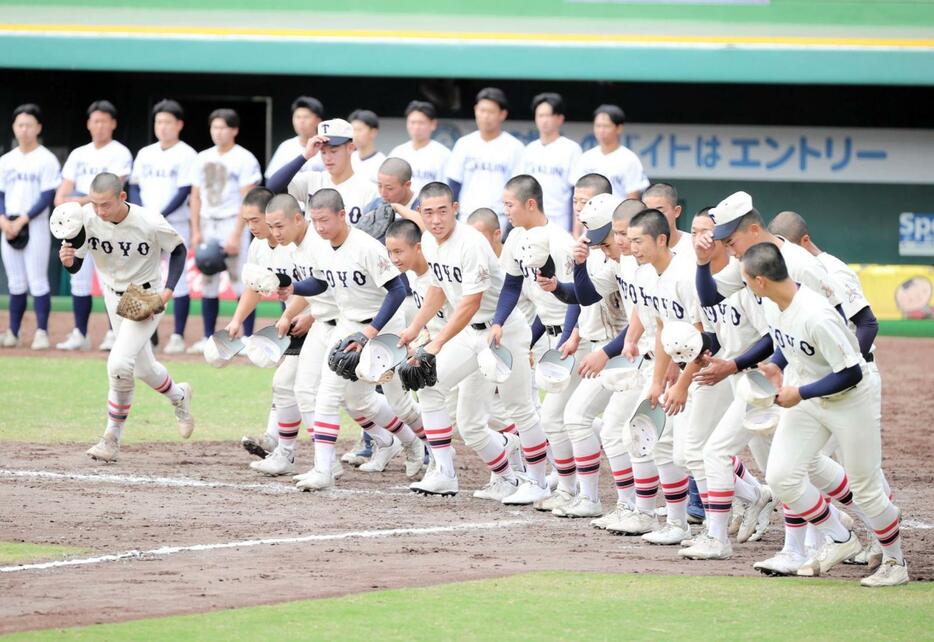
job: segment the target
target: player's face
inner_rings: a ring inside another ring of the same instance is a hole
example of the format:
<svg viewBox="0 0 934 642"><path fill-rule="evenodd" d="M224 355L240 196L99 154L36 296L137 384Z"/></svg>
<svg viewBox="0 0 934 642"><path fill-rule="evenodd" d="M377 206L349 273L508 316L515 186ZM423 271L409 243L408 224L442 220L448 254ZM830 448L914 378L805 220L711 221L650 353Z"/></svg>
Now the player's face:
<svg viewBox="0 0 934 642"><path fill-rule="evenodd" d="M362 121L356 120L351 123L353 130L353 140L356 147L367 149L374 144L379 132L377 128L372 128Z"/></svg>
<svg viewBox="0 0 934 642"><path fill-rule="evenodd" d="M609 251L605 250L609 256L615 260L619 260L620 256L627 256L631 255L630 242L628 236L628 221L622 220L619 221L615 220L612 223L612 231L611 236L613 237L616 248L616 256L614 257Z"/></svg>
<svg viewBox="0 0 934 642"><path fill-rule="evenodd" d="M695 216L692 222L691 229L692 240L696 240L699 236L711 234L715 226L713 219L705 215ZM722 242L714 241L715 250L714 248L713 258L719 258L727 251Z"/></svg>
<svg viewBox="0 0 934 642"><path fill-rule="evenodd" d="M630 243L630 248L631 254L637 261L641 265L651 263L656 260L660 251L660 248L665 239L660 235L656 240L646 233L641 226L631 226L630 224L627 233Z"/></svg>
<svg viewBox="0 0 934 642"><path fill-rule="evenodd" d="M106 144L112 140L114 132L117 126L117 121L109 113L98 111L94 111L89 117L87 121L87 128L94 143Z"/></svg>
<svg viewBox="0 0 934 642"><path fill-rule="evenodd" d="M588 201L592 199L596 194L593 189L585 187L581 188L575 187L572 199L573 208L575 216L578 217Z"/></svg>
<svg viewBox="0 0 934 642"><path fill-rule="evenodd" d="M396 177L381 173L377 173L377 180L378 190L382 199L388 203L395 203L407 205L406 199L411 185L411 180L403 183Z"/></svg>
<svg viewBox="0 0 934 642"><path fill-rule="evenodd" d="M529 222L529 211L525 203L518 198L513 192L507 189L503 192L504 213L512 225L518 227L525 227Z"/></svg>
<svg viewBox="0 0 934 642"><path fill-rule="evenodd" d="M312 224L321 238L325 240L331 240L337 238L346 229L345 214L344 210L337 212L327 208L310 209Z"/></svg>
<svg viewBox="0 0 934 642"><path fill-rule="evenodd" d="M407 133L412 141L421 144L427 143L431 137L437 126L437 121L429 118L423 113L415 111L409 114L406 120Z"/></svg>
<svg viewBox="0 0 934 642"><path fill-rule="evenodd" d="M391 261L401 272L405 272L414 268L417 259L421 252L419 242L413 245L403 238L395 237L386 237L386 245Z"/></svg>
<svg viewBox="0 0 934 642"><path fill-rule="evenodd" d="M546 103L541 103L535 110L534 118L536 126L541 137L550 137L556 135L564 121L564 116L554 114L552 106Z"/></svg>
<svg viewBox="0 0 934 642"><path fill-rule="evenodd" d="M493 134L499 132L503 123L507 116L507 111L502 109L495 101L485 99L478 102L475 106L475 119L479 130L483 133Z"/></svg>
<svg viewBox="0 0 934 642"><path fill-rule="evenodd" d="M608 145L618 141L619 137L622 133L623 127L615 125L607 114L603 113L597 115L594 119L593 131L598 144L604 145Z"/></svg>
<svg viewBox="0 0 934 642"><path fill-rule="evenodd" d="M237 135L240 129L228 126L225 120L221 118L215 118L210 125L210 135L213 143L218 147L225 148L233 146Z"/></svg>
<svg viewBox="0 0 934 642"><path fill-rule="evenodd" d="M317 126L321 119L309 109L304 107L299 107L292 113L292 119L293 129L298 136L306 140L316 135Z"/></svg>
<svg viewBox="0 0 934 642"><path fill-rule="evenodd" d="M445 196L436 196L424 199L420 203L419 211L430 233L439 241L444 241L450 236L454 229L456 223L457 205Z"/></svg>
<svg viewBox="0 0 934 642"><path fill-rule="evenodd" d="M723 241L723 245L726 247L728 252L740 260L746 251L753 245L759 242L758 236L758 226L751 225L744 230L737 230Z"/></svg>
<svg viewBox="0 0 934 642"><path fill-rule="evenodd" d="M119 222L125 215L124 204L127 197L126 193L122 191L118 194L107 192L100 193L92 191L89 195L90 201L97 216L107 222Z"/></svg>
<svg viewBox="0 0 934 642"><path fill-rule="evenodd" d="M682 209L680 205L672 205L668 199L656 196L650 196L642 199L647 209L656 209L664 215L668 222L671 229L676 229L676 219L680 216Z"/></svg>
<svg viewBox="0 0 934 642"><path fill-rule="evenodd" d="M165 143L173 143L179 140L180 133L184 125L183 121L178 119L172 114L165 112L156 113L154 120L154 133L158 141Z"/></svg>
<svg viewBox="0 0 934 642"><path fill-rule="evenodd" d="M273 212L266 212L265 221L271 235L279 245L288 245L297 241L300 232L303 227L303 219L301 214L288 214L281 210Z"/></svg>
<svg viewBox="0 0 934 642"><path fill-rule="evenodd" d="M42 126L34 116L29 114L20 113L13 122L12 129L15 137L19 145L23 147L31 147L36 143L42 130Z"/></svg>
<svg viewBox="0 0 934 642"><path fill-rule="evenodd" d="M766 280L762 277L752 277L747 273L745 266L741 266L741 272L743 280L744 280L755 295L761 298L765 297L765 291Z"/></svg>
<svg viewBox="0 0 934 642"><path fill-rule="evenodd" d="M322 161L327 171L332 174L345 171L351 164L351 156L354 149L353 144L349 143L337 146L324 145L321 149Z"/></svg>
<svg viewBox="0 0 934 642"><path fill-rule="evenodd" d="M252 234L257 238L265 240L270 237L270 232L264 211L255 205L242 205L240 215Z"/></svg>

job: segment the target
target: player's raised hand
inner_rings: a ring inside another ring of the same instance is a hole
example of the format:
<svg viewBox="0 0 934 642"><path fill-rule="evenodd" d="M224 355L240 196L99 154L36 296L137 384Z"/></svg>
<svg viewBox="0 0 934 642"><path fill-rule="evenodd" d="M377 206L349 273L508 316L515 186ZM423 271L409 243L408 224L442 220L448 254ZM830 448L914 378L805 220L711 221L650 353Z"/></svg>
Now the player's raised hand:
<svg viewBox="0 0 934 642"><path fill-rule="evenodd" d="M310 138L306 144L303 154L304 158L310 159L318 153L323 145L327 143L329 137L322 135L317 135Z"/></svg>
<svg viewBox="0 0 934 642"><path fill-rule="evenodd" d="M573 249L573 257L576 264L585 264L590 253L590 242L586 235L581 235L576 242Z"/></svg>
<svg viewBox="0 0 934 642"><path fill-rule="evenodd" d="M75 248L67 241L63 240L59 252L59 257L62 263L67 269L73 265L75 256Z"/></svg>
<svg viewBox="0 0 934 642"><path fill-rule="evenodd" d="M710 230L707 230L693 235L693 243L696 256L697 264L704 265L710 262L715 248L715 243Z"/></svg>

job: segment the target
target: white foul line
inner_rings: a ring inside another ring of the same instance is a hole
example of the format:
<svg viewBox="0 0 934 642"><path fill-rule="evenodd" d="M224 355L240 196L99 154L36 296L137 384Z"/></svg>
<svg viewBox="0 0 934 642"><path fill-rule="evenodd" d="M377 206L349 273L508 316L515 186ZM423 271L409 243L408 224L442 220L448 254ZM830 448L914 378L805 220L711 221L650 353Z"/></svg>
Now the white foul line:
<svg viewBox="0 0 934 642"><path fill-rule="evenodd" d="M140 559L146 557L174 555L180 553L283 544L294 544L318 541L327 541L353 539L372 539L390 537L398 535L426 535L476 530L488 530L534 523L527 520L507 520L509 521L470 523L452 526L444 526L356 531L332 534L320 534L283 538L271 538L185 546L168 546L145 551L134 550L102 556L0 567L0 573L6 573L30 570L44 570L62 567L88 565L127 559Z"/></svg>

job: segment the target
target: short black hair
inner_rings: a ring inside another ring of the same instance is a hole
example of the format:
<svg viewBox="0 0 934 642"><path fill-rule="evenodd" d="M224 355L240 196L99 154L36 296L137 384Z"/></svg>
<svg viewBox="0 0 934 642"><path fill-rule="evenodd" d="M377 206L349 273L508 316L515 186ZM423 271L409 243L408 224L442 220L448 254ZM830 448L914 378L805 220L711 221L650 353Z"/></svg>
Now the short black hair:
<svg viewBox="0 0 934 642"><path fill-rule="evenodd" d="M42 124L42 115L40 107L34 103L26 103L20 105L14 109L12 116L12 121L15 121L20 114L24 114L32 116L36 119L39 124Z"/></svg>
<svg viewBox="0 0 934 642"><path fill-rule="evenodd" d="M265 187L259 186L250 190L243 199L242 205L247 206L256 206L261 212L265 212L269 203L275 195L272 191Z"/></svg>
<svg viewBox="0 0 934 642"><path fill-rule="evenodd" d="M710 210L716 206L710 205L702 207L695 215L695 219L697 217L705 216L711 218L713 218L711 214L710 215Z"/></svg>
<svg viewBox="0 0 934 642"><path fill-rule="evenodd" d="M371 110L363 109L355 109L350 115L348 119L349 122L360 121L372 129L379 129L379 119L376 113Z"/></svg>
<svg viewBox="0 0 934 642"><path fill-rule="evenodd" d="M642 195L643 199L651 196L656 197L663 198L669 202L672 206L677 206L679 198L677 190L673 185L663 182L657 182L649 186Z"/></svg>
<svg viewBox="0 0 934 642"><path fill-rule="evenodd" d="M109 100L97 100L90 104L86 113L89 118L94 112L101 112L109 114L112 118L117 119L117 109Z"/></svg>
<svg viewBox="0 0 934 642"><path fill-rule="evenodd" d="M754 208L741 217L735 231L743 231L753 224L758 224L760 227L765 228L764 220L760 213Z"/></svg>
<svg viewBox="0 0 934 642"><path fill-rule="evenodd" d="M294 114L295 111L300 108L305 108L309 110L320 118L324 118L324 108L322 103L316 98L309 96L300 96L291 103L290 112Z"/></svg>
<svg viewBox="0 0 934 642"><path fill-rule="evenodd" d="M594 110L593 115L594 120L599 114L606 114L614 125L618 126L625 123L625 113L620 106L613 104L602 104Z"/></svg>
<svg viewBox="0 0 934 642"><path fill-rule="evenodd" d="M668 221L660 211L656 209L644 209L630 219L630 228L635 227L640 227L644 233L656 240L663 233L666 237L666 245L670 245L671 231Z"/></svg>
<svg viewBox="0 0 934 642"><path fill-rule="evenodd" d="M327 209L336 213L346 209L343 200L340 194L337 190L329 188L322 188L317 191L310 197L309 202L308 209Z"/></svg>
<svg viewBox="0 0 934 642"><path fill-rule="evenodd" d="M520 201L524 202L530 199L535 201L539 210L543 210L543 191L539 182L532 176L525 174L521 174L512 178L506 183L505 188L514 194Z"/></svg>
<svg viewBox="0 0 934 642"><path fill-rule="evenodd" d="M385 235L387 239L392 238L398 238L404 240L410 245L414 245L421 242L422 236L422 232L418 225L411 220L398 218L388 227Z"/></svg>
<svg viewBox="0 0 934 642"><path fill-rule="evenodd" d="M437 117L437 111L435 106L431 102L415 100L412 100L405 108L404 116L407 117L412 113L417 112L421 113L431 120L435 120Z"/></svg>
<svg viewBox="0 0 934 642"><path fill-rule="evenodd" d="M154 105L151 113L153 118L159 113L166 113L170 114L179 120L184 120L184 112L182 106L177 101L170 99L162 99Z"/></svg>
<svg viewBox="0 0 934 642"><path fill-rule="evenodd" d="M209 116L209 126L216 119L222 119L229 128L240 128L240 118L235 110L228 108L220 108L212 111Z"/></svg>
<svg viewBox="0 0 934 642"><path fill-rule="evenodd" d="M779 248L771 242L762 242L754 245L747 249L742 258L742 264L747 274L752 277L764 277L772 281L779 282L789 278L787 266Z"/></svg>
<svg viewBox="0 0 934 642"><path fill-rule="evenodd" d="M604 193L608 194L612 193L612 185L606 177L600 174L594 173L584 175L577 180L575 184L575 188L587 188L593 190L595 195Z"/></svg>
<svg viewBox="0 0 934 642"><path fill-rule="evenodd" d="M481 100L489 100L497 104L501 110L509 110L509 105L505 93L500 89L496 87L486 87L479 91L474 102L474 105L478 104Z"/></svg>
<svg viewBox="0 0 934 642"><path fill-rule="evenodd" d="M453 203L455 200L453 192L450 187L445 183L437 181L433 181L423 186L419 193L418 201L422 203L428 198L443 196L445 196Z"/></svg>
<svg viewBox="0 0 934 642"><path fill-rule="evenodd" d="M554 115L565 115L565 109L563 97L559 94L554 92L545 92L537 95L532 99L531 107L533 114L541 104L548 104L551 108Z"/></svg>

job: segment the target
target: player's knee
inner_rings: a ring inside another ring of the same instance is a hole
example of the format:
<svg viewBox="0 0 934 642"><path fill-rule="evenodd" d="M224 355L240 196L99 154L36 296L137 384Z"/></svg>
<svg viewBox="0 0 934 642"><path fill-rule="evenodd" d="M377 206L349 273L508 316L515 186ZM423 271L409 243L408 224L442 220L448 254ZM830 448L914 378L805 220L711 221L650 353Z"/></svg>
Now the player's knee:
<svg viewBox="0 0 934 642"><path fill-rule="evenodd" d="M489 433L484 426L477 425L472 422L467 422L462 424L458 424L458 431L466 445L474 451L479 451L487 446L489 439Z"/></svg>
<svg viewBox="0 0 934 642"><path fill-rule="evenodd" d="M108 357L107 365L108 373L111 383L116 389L132 388L135 375L135 360L131 357L119 354L112 351Z"/></svg>
<svg viewBox="0 0 934 642"><path fill-rule="evenodd" d="M793 501L798 496L803 488L804 471L796 471L780 462L769 463L773 463L766 472L766 483L784 502Z"/></svg>
<svg viewBox="0 0 934 642"><path fill-rule="evenodd" d="M434 412L447 409L447 405L444 396L437 386L436 386L419 391L419 400L422 412Z"/></svg>

